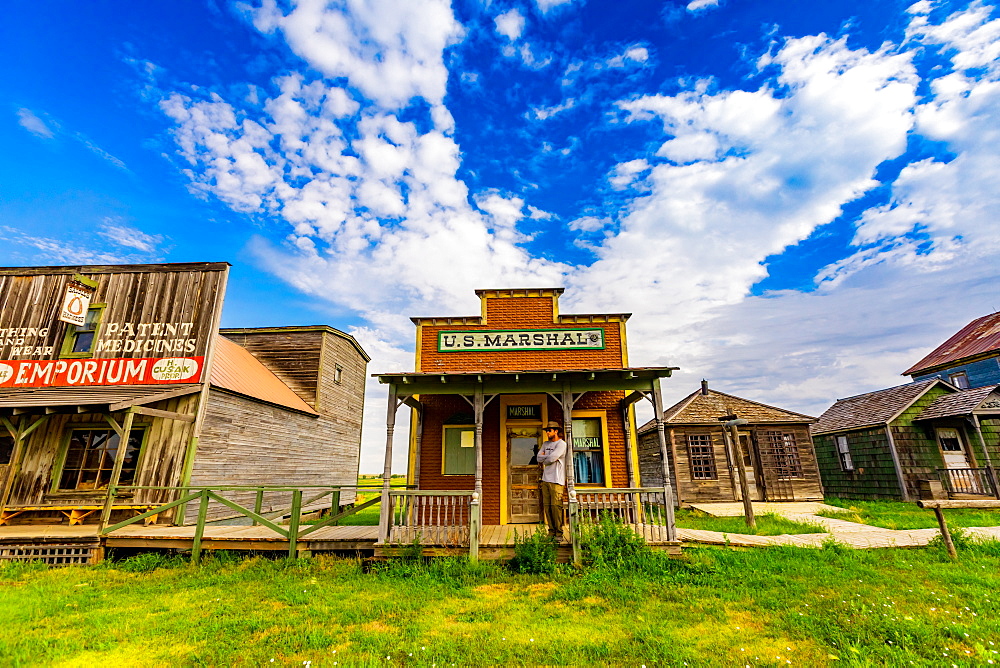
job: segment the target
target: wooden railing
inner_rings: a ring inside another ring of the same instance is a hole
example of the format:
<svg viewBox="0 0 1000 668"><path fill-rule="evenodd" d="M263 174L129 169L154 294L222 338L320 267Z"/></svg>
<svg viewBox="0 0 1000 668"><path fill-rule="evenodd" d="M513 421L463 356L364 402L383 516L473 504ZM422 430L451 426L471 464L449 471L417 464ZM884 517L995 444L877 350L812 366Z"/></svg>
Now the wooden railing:
<svg viewBox="0 0 1000 668"><path fill-rule="evenodd" d="M937 472L943 486L950 496L957 494L977 495L998 497L996 481L990 469L982 468L950 468L948 469L938 469Z"/></svg>
<svg viewBox="0 0 1000 668"><path fill-rule="evenodd" d="M198 512L192 546L192 562L199 562L205 526L209 524L208 515L209 504L213 501L228 508L237 516L247 516L253 525L264 526L289 541L288 557L297 558L297 541L321 528L336 524L342 519L381 502L380 496L339 512L340 497L345 490L376 491L374 487L342 486L318 486L296 487L272 486L198 486L178 487L156 486L120 486L108 488L108 498L99 531L102 536L155 515L198 501ZM114 499L117 493L126 490L161 490L177 496L174 500L152 508L148 511L112 525L107 524L111 506L109 501ZM331 515L315 523L302 525L304 510L309 513L317 511L313 506L328 495L330 499ZM272 509L265 514L261 512L263 500L268 493L281 493L290 496L290 505L286 508ZM250 509L223 495L227 492L248 495L255 500L254 509ZM287 524L278 524L274 520L287 516ZM309 496L302 502L307 491Z"/></svg>
<svg viewBox="0 0 1000 668"><path fill-rule="evenodd" d="M470 557L477 558L481 522L481 508L475 493L470 491L412 490L391 489L389 495L388 522L387 531L383 533L385 544L400 546L417 543L445 547L469 547ZM386 512L383 508L383 518Z"/></svg>
<svg viewBox="0 0 1000 668"><path fill-rule="evenodd" d="M603 516L609 516L619 523L628 525L648 543L664 543L676 540L672 503L667 503L667 496L663 488L638 488L602 489L576 488L576 503L570 502L570 519L575 551L580 531L599 522Z"/></svg>

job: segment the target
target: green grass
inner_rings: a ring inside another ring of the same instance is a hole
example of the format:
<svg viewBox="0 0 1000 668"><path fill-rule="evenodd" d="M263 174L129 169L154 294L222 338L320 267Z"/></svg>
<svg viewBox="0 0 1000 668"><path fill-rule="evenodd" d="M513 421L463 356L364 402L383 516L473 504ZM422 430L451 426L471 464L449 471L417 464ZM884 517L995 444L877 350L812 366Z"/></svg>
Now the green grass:
<svg viewBox="0 0 1000 668"><path fill-rule="evenodd" d="M914 504L898 501L864 501L847 499L827 498L825 504L844 508L842 512L826 511L819 513L824 517L839 519L895 530L910 529L937 528L938 524L934 512L928 509L921 509ZM949 526L960 527L975 527L1000 526L1000 510L972 509L945 509L943 513Z"/></svg>
<svg viewBox="0 0 1000 668"><path fill-rule="evenodd" d="M762 535L767 536L789 534L826 533L826 529L818 524L794 522L773 513L756 515L756 530L748 527L743 517L716 517L695 509L678 509L675 513L675 522L677 527L682 528L706 530L732 534Z"/></svg>
<svg viewBox="0 0 1000 668"><path fill-rule="evenodd" d="M833 545L821 550L781 547L750 550L690 549L681 560L646 553L616 567L560 568L553 576L519 575L494 562L471 565L463 560L396 561L366 575L356 560L320 558L295 562L254 559L243 561L218 553L194 568L178 559L149 554L105 566L53 568L8 563L0 569L0 664L7 666L299 665L321 666L580 665L678 666L811 665L981 665L1000 660L999 545L994 543L963 549L956 564L937 549L853 551Z"/></svg>

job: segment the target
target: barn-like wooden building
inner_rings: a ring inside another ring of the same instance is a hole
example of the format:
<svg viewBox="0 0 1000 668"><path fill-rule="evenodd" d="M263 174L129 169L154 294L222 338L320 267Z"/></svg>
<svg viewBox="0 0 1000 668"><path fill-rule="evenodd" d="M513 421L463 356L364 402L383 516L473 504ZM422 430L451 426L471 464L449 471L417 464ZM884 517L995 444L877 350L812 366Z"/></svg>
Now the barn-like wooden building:
<svg viewBox="0 0 1000 668"><path fill-rule="evenodd" d="M0 278L0 524L43 523L96 523L110 484L116 489L111 520L121 519L169 500L176 490L133 489L129 487L179 487L205 485L356 485L367 356L353 337L327 326L219 329L229 264L223 262L182 264L1 268ZM262 511L287 502L276 496L265 501ZM226 508L213 504L212 517L224 517ZM181 520L168 512L157 521ZM340 502L352 503L349 493Z"/></svg>

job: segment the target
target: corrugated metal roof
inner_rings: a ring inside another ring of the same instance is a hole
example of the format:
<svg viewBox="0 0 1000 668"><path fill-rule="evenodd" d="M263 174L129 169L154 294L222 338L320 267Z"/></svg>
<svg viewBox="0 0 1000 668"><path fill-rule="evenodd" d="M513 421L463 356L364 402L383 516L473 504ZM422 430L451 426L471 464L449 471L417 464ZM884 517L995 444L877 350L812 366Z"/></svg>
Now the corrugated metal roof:
<svg viewBox="0 0 1000 668"><path fill-rule="evenodd" d="M812 423L816 418L709 389L707 396L699 389L664 411L663 419L666 423L676 425L703 424L720 425L719 418L732 412L754 424L789 423ZM643 433L655 427L655 420L651 420L639 428L639 433Z"/></svg>
<svg viewBox="0 0 1000 668"><path fill-rule="evenodd" d="M812 428L812 433L816 434L853 429L868 426L886 424L909 406L934 385L939 383L946 387L952 387L936 378L925 381L898 386L838 400L834 405L827 409Z"/></svg>
<svg viewBox="0 0 1000 668"><path fill-rule="evenodd" d="M957 416L969 415L998 387L995 385L961 391L939 397L915 419L920 420Z"/></svg>
<svg viewBox="0 0 1000 668"><path fill-rule="evenodd" d="M985 353L1000 351L1000 311L972 321L958 332L906 371L901 375L917 375L921 372L966 358Z"/></svg>
<svg viewBox="0 0 1000 668"><path fill-rule="evenodd" d="M0 408L56 407L61 406L115 406L115 411L130 406L143 405L200 391L201 384L186 384L182 385L149 385L24 388L8 388L0 389Z"/></svg>
<svg viewBox="0 0 1000 668"><path fill-rule="evenodd" d="M277 405L312 415L319 414L284 383L259 360L248 351L232 341L222 336L217 336L215 352L211 371L211 384L220 388Z"/></svg>

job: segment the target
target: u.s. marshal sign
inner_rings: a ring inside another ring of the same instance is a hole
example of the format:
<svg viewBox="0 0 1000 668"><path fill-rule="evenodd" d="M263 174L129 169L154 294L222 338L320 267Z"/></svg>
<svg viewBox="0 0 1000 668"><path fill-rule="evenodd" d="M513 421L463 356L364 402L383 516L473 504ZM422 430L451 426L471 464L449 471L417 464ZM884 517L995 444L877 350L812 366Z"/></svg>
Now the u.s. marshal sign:
<svg viewBox="0 0 1000 668"><path fill-rule="evenodd" d="M605 348L603 328L589 329L510 330L444 331L438 333L438 352L481 351L565 350L570 349L600 350Z"/></svg>

